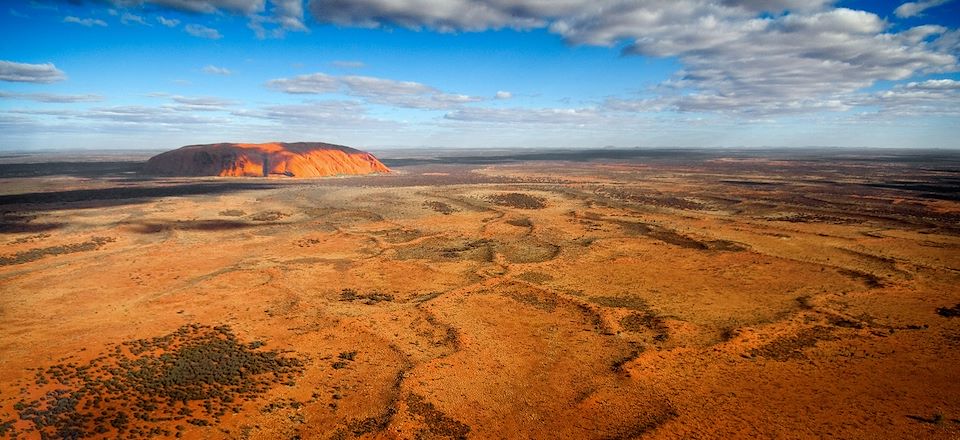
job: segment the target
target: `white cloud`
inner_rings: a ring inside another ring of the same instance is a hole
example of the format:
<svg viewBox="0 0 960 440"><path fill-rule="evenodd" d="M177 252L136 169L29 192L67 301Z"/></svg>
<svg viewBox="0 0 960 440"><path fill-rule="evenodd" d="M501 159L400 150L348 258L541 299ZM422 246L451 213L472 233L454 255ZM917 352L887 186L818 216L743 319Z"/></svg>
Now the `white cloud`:
<svg viewBox="0 0 960 440"><path fill-rule="evenodd" d="M14 82L49 83L65 80L66 76L63 71L57 69L53 63L34 64L13 62L0 60L0 80Z"/></svg>
<svg viewBox="0 0 960 440"><path fill-rule="evenodd" d="M67 103L90 102L98 102L104 99L102 96L93 94L68 95L45 93L20 93L0 91L0 98L5 99L10 99L25 100L48 103Z"/></svg>
<svg viewBox="0 0 960 440"><path fill-rule="evenodd" d="M126 12L123 12L120 19L122 24L128 25L134 23L147 26L150 26L142 16L137 15Z"/></svg>
<svg viewBox="0 0 960 440"><path fill-rule="evenodd" d="M328 100L326 101L315 101L299 104L277 105L270 105L252 110L241 110L233 112L234 116L253 118L273 121L286 126L291 125L311 127L319 126L336 128L345 127L372 127L377 126L384 127L397 125L395 123L371 117L365 107L357 101Z"/></svg>
<svg viewBox="0 0 960 440"><path fill-rule="evenodd" d="M178 26L180 22L180 20L176 19L169 19L162 16L157 16L157 21L164 26L172 28Z"/></svg>
<svg viewBox="0 0 960 440"><path fill-rule="evenodd" d="M102 27L106 27L107 23L101 19L87 18L80 18L73 16L68 16L63 19L63 23L73 23L88 27L98 26Z"/></svg>
<svg viewBox="0 0 960 440"><path fill-rule="evenodd" d="M504 100L511 99L513 96L511 92L507 91L497 91L494 97L499 100Z"/></svg>
<svg viewBox="0 0 960 440"><path fill-rule="evenodd" d="M189 24L185 26L184 30L189 34L196 37L210 39L219 39L223 37L218 30L205 26L197 24Z"/></svg>
<svg viewBox="0 0 960 440"><path fill-rule="evenodd" d="M237 102L233 100L223 98L208 96L189 97L185 96L175 95L169 99L182 106L177 109L205 111L215 111L222 110L237 104Z"/></svg>
<svg viewBox="0 0 960 440"><path fill-rule="evenodd" d="M202 70L204 73L216 75L220 75L227 76L232 74L232 71L226 68L212 65L208 65L202 68Z"/></svg>
<svg viewBox="0 0 960 440"><path fill-rule="evenodd" d="M579 125L594 122L604 117L595 108L508 108L504 109L496 108L462 108L443 115L445 119L458 121L512 124L568 124Z"/></svg>
<svg viewBox="0 0 960 440"><path fill-rule="evenodd" d="M946 3L951 0L926 0L924 1L904 3L895 9L894 14L900 18L909 18L919 16L926 10Z"/></svg>
<svg viewBox="0 0 960 440"><path fill-rule="evenodd" d="M685 95L684 99L673 99L672 108L685 111L726 111L746 113L784 112L847 108L837 104L848 95L883 80L900 81L918 75L958 70L956 53L960 50L960 33L938 26L928 25L893 33L887 22L873 13L833 7L832 0L675 0L671 1L649 0L446 0L311 0L309 9L319 22L371 27L392 25L417 29L429 28L441 31L478 31L508 27L521 29L544 28L573 44L607 46L626 44L625 53L656 57L677 57L684 68L657 92L669 95Z"/></svg>
<svg viewBox="0 0 960 440"><path fill-rule="evenodd" d="M407 108L430 109L449 109L468 103L481 101L482 98L459 94L447 93L421 83L409 81L403 81L365 76L334 76L323 73L316 73L288 78L281 78L268 81L267 87L291 94L316 94L341 93L365 98L368 102Z"/></svg>
<svg viewBox="0 0 960 440"><path fill-rule="evenodd" d="M337 60L330 63L336 67L346 69L357 69L361 68L366 67L365 63L361 61L347 60Z"/></svg>

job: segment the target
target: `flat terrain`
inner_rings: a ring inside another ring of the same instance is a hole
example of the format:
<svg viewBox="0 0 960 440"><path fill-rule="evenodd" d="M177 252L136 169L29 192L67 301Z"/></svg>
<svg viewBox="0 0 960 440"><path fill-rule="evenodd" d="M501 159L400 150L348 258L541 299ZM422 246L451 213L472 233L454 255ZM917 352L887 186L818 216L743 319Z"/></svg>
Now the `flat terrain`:
<svg viewBox="0 0 960 440"><path fill-rule="evenodd" d="M94 163L45 157L43 163L0 163L0 438L234 438L238 439L459 438L917 438L960 438L960 155L949 152L822 150L804 151L602 150L589 152L394 153L383 158L395 175L304 180L277 178L154 179L137 173L143 159L99 157Z"/></svg>

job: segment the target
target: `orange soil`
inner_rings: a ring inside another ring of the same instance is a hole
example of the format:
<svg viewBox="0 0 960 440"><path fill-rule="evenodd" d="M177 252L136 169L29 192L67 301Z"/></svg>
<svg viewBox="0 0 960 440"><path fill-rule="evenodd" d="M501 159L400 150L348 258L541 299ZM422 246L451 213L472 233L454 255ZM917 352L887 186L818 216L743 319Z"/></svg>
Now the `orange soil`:
<svg viewBox="0 0 960 440"><path fill-rule="evenodd" d="M218 194L139 200L103 207L61 205L37 214L28 224L64 225L48 231L4 234L3 256L106 236L115 239L95 249L0 266L0 424L8 420L26 439L37 436L32 424L18 418L16 402L38 398L50 388L34 384L35 370L68 361L81 366L119 342L165 335L185 324L230 325L238 337L306 358L306 369L293 386L279 385L208 427L176 421L155 422L168 430L182 424L183 438L663 438L747 438L944 439L960 437L960 319L937 315L936 309L960 304L960 238L951 220L916 224L932 204L955 212L958 203L874 192L880 210L893 198L910 202L922 215L899 217L844 208L843 201L862 200L831 187L760 187L723 183L720 179L745 178L733 171L617 166L524 164L483 168L485 175L508 175L526 182L423 186L390 186L396 176L359 181L357 188L324 180ZM497 194L518 192L544 199L543 209L522 209L491 202ZM758 182L785 177L781 173L756 176ZM340 353L356 352L355 360L341 361ZM798 191L811 197L797 203Z"/></svg>

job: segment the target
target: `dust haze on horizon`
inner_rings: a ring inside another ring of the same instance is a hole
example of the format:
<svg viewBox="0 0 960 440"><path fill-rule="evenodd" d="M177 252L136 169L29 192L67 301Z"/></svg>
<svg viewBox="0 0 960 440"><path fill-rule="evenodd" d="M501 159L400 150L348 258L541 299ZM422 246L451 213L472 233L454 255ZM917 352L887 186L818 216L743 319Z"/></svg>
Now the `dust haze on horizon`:
<svg viewBox="0 0 960 440"><path fill-rule="evenodd" d="M960 116L960 79L958 69L960 7L955 1L752 1L740 0L624 1L446 0L412 1L258 0L174 2L154 0L64 1L7 2L0 18L0 150L99 149L164 149L210 142L326 141L372 149L403 147L495 148L696 147L803 147L813 145L849 147L955 148Z"/></svg>

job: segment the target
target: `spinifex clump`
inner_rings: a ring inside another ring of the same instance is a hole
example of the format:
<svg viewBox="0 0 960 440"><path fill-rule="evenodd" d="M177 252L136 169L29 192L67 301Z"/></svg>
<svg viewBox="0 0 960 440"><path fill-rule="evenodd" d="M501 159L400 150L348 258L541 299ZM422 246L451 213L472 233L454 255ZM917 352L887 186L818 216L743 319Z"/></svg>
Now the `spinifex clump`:
<svg viewBox="0 0 960 440"><path fill-rule="evenodd" d="M43 397L29 402L22 401L15 405L21 419L31 421L36 431L44 438L76 438L115 431L130 437L172 435L168 425L208 425L229 411L238 412L242 410L242 401L254 399L278 383L292 383L295 377L303 371L303 361L294 357L286 357L275 351L261 351L262 342L241 343L227 326L210 327L194 324L181 327L176 332L160 337L126 342L84 365L59 364L37 372L35 386L46 392Z"/></svg>

